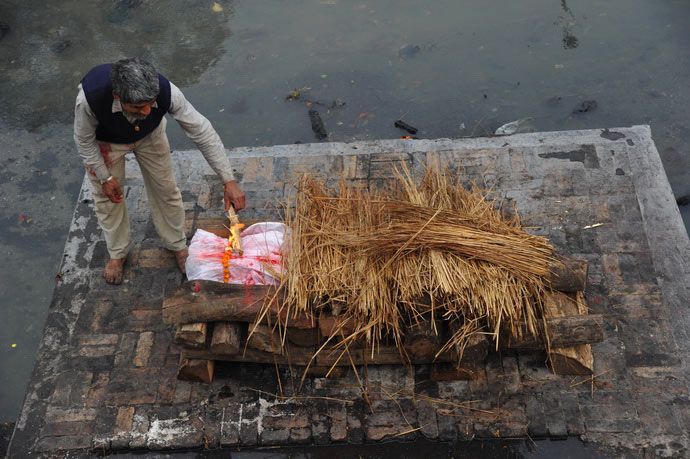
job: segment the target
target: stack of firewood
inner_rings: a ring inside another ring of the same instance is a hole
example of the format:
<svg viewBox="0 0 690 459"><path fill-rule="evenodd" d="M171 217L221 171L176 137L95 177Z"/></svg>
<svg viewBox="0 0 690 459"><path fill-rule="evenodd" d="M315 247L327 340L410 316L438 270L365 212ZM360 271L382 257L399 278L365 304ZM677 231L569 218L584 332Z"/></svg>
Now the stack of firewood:
<svg viewBox="0 0 690 459"><path fill-rule="evenodd" d="M591 374L593 367L591 344L603 340L603 316L588 314L584 293L587 271L586 261L564 259L560 269L552 274L551 291L544 296L544 326L547 332L539 335L549 337L548 341L525 332L519 337L507 334L498 336L476 333L463 349L444 349L443 344L454 331L454 324L445 322L442 318L425 318L407 324L403 343L381 342L372 351L363 340L349 342L346 347L339 345L342 338L347 337L348 325L337 316L323 314L318 317L287 317L280 303L281 293L268 286L240 286L208 281L190 281L167 295L163 305L163 316L166 323L176 327L175 341L183 347L178 375L180 379L211 382L216 362L255 363L299 368L314 376L332 376L339 373L338 369L368 365L409 365L432 364L431 378L436 380L472 379L480 369L488 353L496 350L496 341L501 351L522 351L547 350L549 365L556 374ZM265 309L268 300L272 306Z"/></svg>

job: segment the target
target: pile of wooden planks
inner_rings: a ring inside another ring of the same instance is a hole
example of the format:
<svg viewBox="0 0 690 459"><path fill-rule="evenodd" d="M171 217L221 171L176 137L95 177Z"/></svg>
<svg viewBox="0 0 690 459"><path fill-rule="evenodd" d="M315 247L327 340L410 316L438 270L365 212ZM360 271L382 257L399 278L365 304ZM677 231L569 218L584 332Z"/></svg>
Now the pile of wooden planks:
<svg viewBox="0 0 690 459"><path fill-rule="evenodd" d="M167 295L163 305L163 316L165 323L176 326L175 341L183 347L178 377L182 379L209 382L213 379L214 367L217 361L254 363L298 367L315 376L333 375L338 367L388 364L401 365L433 364L431 376L435 380L472 379L482 365L494 342L482 334L474 335L471 342L462 351L462 360L457 359L459 350L451 349L440 352L453 325L439 321L424 320L408 324L402 346L384 343L373 351L363 343L353 343L345 350L333 345L340 340L334 333L347 333L348 325L337 316L325 315L318 317L287 317L281 307L280 293L270 286L241 286L198 280L188 282ZM546 294L544 324L549 343L526 334L519 338L506 334L497 340L501 351L548 350L548 361L553 371L559 374L590 374L593 367L591 344L603 340L603 316L588 314L584 293L588 265L584 261L563 259L563 266L552 274L551 291ZM267 299L271 300L272 306L264 317L258 316ZM284 329L274 326L278 322L288 325Z"/></svg>

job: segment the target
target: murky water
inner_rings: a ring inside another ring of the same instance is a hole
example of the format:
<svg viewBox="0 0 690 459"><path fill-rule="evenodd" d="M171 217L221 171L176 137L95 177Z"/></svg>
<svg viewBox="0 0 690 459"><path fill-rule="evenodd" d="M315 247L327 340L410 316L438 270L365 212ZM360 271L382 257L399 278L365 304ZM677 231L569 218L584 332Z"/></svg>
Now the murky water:
<svg viewBox="0 0 690 459"><path fill-rule="evenodd" d="M526 118L537 131L650 124L677 198L690 194L690 164L686 139L690 138L690 91L686 82L690 67L689 2L682 0L580 0L473 1L469 0L370 0L219 1L223 11L213 11L211 0L117 0L44 2L21 0L3 0L0 5L0 305L3 314L0 329L0 421L16 418L41 333L71 214L83 172L71 139L72 110L78 79L93 65L136 54L152 60L213 123L228 147L314 142L307 106L319 111L331 141L392 138L405 134L392 125L400 117L419 129L419 138L483 135L512 120ZM173 149L194 147L172 122L169 131ZM597 101L582 113L575 110L585 101ZM294 89L299 92L298 100L285 100ZM687 223L690 219L687 205L682 208Z"/></svg>

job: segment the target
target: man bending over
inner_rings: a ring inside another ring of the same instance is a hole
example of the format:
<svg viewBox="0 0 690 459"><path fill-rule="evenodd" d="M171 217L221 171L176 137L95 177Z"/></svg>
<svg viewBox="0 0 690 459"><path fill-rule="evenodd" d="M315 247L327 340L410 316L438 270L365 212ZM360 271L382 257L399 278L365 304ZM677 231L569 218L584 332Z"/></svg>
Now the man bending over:
<svg viewBox="0 0 690 459"><path fill-rule="evenodd" d="M104 269L104 279L111 284L120 284L123 279L123 269L131 244L128 214L124 201L122 184L125 178L125 154L132 151L141 169L154 225L164 247L173 252L180 270L184 273L187 254L182 197L173 174L170 148L166 132L166 113L170 114L180 125L224 183L224 198L226 211L231 204L237 211L245 208L245 196L234 178L222 141L207 119L192 106L177 87L157 72L152 64L135 57L95 67L86 74L79 85L75 108L74 137L79 153L83 160L92 186L97 217L104 234L110 258Z"/></svg>

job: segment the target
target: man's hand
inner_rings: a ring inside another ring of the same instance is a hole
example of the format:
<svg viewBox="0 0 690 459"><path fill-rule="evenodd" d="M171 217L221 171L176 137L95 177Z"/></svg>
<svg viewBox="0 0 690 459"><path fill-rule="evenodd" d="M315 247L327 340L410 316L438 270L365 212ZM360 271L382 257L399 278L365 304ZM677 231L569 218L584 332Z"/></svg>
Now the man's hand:
<svg viewBox="0 0 690 459"><path fill-rule="evenodd" d="M102 185L102 190L105 195L109 198L111 202L116 203L123 203L123 193L122 188L117 179L113 177L109 180L105 181Z"/></svg>
<svg viewBox="0 0 690 459"><path fill-rule="evenodd" d="M232 205L236 211L242 210L245 206L245 195L235 180L224 183L224 195L225 211L227 211L230 207Z"/></svg>

